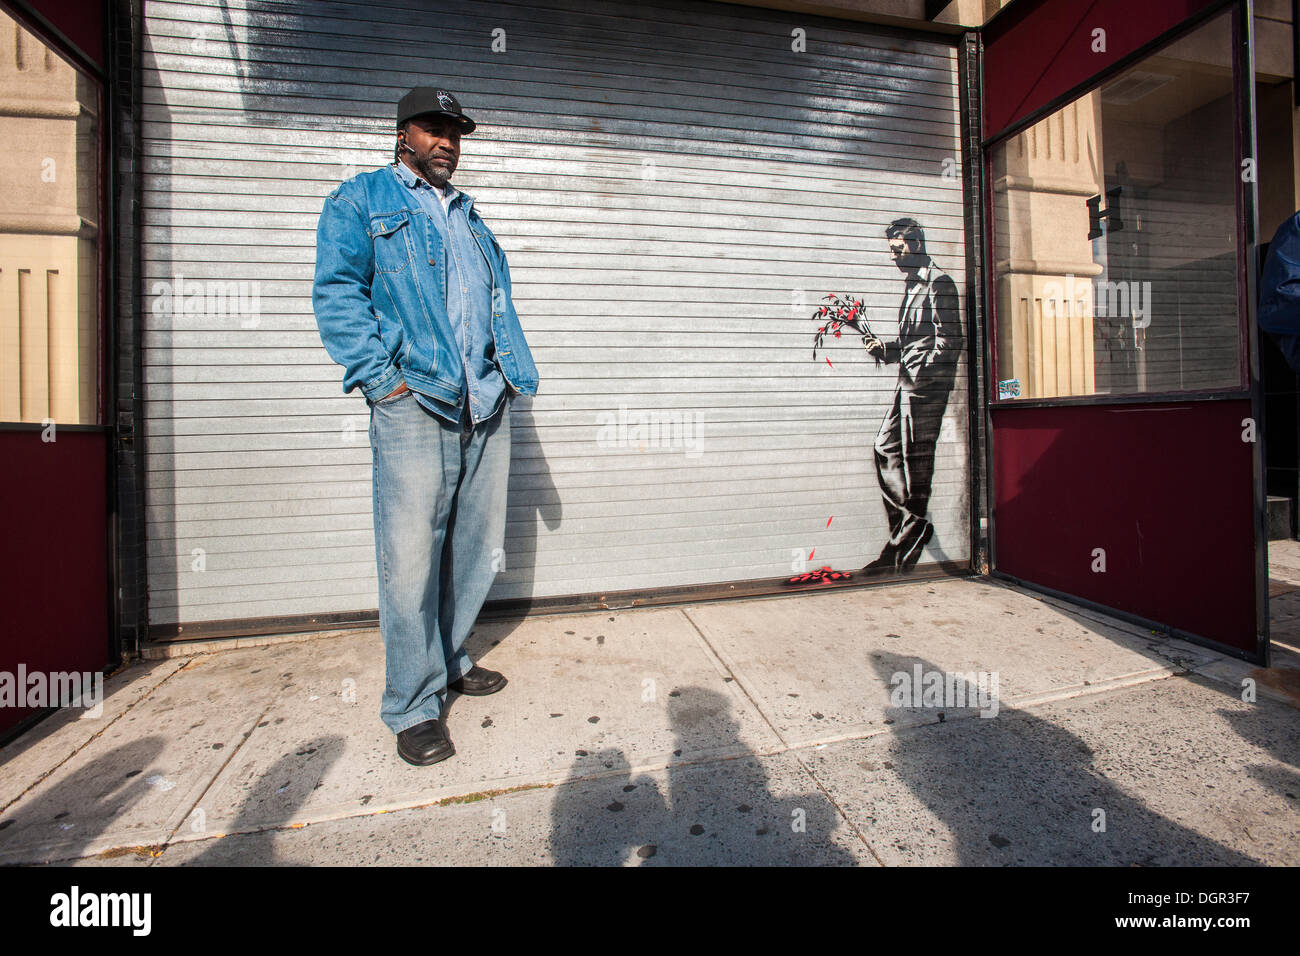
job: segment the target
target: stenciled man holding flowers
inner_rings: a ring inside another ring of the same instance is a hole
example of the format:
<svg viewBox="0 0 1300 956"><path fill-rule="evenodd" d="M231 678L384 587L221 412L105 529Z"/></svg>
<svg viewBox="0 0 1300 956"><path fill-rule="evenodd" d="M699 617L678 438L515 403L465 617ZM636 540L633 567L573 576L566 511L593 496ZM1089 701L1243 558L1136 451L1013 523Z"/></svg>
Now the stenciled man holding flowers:
<svg viewBox="0 0 1300 956"><path fill-rule="evenodd" d="M891 223L885 231L893 261L907 279L899 312L899 337L886 343L872 335L863 340L865 349L879 360L899 365L898 383L874 444L876 467L891 535L878 557L862 569L867 575L908 571L916 564L935 530L927 518L936 446L963 344L958 293L954 281L926 254L924 232L916 220L903 217Z"/></svg>
<svg viewBox="0 0 1300 956"><path fill-rule="evenodd" d="M882 342L866 324L862 302L830 295L831 304L820 308L812 317L826 320L815 337L813 358L828 332L839 338L845 325L861 333L863 346L878 362L899 364L897 385L873 446L877 473L891 534L878 557L863 568L865 575L904 573L914 568L935 530L927 517L934 467L934 455L963 343L958 293L954 281L926 254L924 232L916 219L899 218L884 230L895 266L907 277L898 316L899 338Z"/></svg>

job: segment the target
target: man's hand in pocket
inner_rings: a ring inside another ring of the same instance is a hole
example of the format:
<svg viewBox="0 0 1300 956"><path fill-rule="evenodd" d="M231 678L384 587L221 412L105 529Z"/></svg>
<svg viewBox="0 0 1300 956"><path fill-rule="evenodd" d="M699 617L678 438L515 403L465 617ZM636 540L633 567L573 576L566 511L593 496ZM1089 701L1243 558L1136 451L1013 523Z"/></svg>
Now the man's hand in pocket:
<svg viewBox="0 0 1300 956"><path fill-rule="evenodd" d="M403 381L397 389L385 396L381 401L386 400L409 390L408 386Z"/></svg>

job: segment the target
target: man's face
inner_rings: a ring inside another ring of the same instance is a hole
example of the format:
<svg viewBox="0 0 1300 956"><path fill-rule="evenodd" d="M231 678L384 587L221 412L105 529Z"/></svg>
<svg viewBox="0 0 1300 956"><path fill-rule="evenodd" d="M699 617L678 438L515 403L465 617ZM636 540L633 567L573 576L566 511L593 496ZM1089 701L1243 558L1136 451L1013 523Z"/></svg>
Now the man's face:
<svg viewBox="0 0 1300 956"><path fill-rule="evenodd" d="M456 170L460 154L460 130L456 121L448 117L429 115L414 118L408 122L405 142L414 152L401 151L407 162L430 184L441 188L446 185Z"/></svg>
<svg viewBox="0 0 1300 956"><path fill-rule="evenodd" d="M926 257L920 250L920 244L915 240L906 240L900 237L896 237L888 240L891 256L898 269L906 273L917 272L924 264Z"/></svg>

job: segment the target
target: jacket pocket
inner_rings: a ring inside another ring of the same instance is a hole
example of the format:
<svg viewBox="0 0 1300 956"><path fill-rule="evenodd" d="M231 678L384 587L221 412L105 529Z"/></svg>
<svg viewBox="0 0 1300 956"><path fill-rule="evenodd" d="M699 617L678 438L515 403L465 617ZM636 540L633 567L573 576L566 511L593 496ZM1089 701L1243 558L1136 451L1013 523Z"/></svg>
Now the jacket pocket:
<svg viewBox="0 0 1300 956"><path fill-rule="evenodd" d="M410 237L411 231L409 227L410 216L406 211L398 214L377 218L371 221L370 232L374 250L375 271L379 273L392 274L399 273L409 268L414 257L414 248Z"/></svg>

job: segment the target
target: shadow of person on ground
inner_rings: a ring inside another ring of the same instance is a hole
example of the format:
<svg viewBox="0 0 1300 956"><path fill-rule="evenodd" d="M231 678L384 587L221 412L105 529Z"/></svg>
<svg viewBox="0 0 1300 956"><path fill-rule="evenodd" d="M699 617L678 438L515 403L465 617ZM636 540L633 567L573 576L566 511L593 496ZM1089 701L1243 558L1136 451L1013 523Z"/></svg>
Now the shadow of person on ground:
<svg viewBox="0 0 1300 956"><path fill-rule="evenodd" d="M164 740L157 736L149 736L120 746L91 761L37 796L20 798L0 815L0 852L19 842L31 849L20 856L24 863L74 859L84 855L96 840L118 820L155 792L170 789L165 770L160 772L152 765L163 749ZM122 839L130 841L130 832L122 834ZM19 862L12 857L6 862Z"/></svg>
<svg viewBox="0 0 1300 956"><path fill-rule="evenodd" d="M866 838L874 843L872 829L893 839L892 851L911 863L957 863L961 865L1255 865L1256 861L1158 813L1114 783L1096 765L1094 752L1082 739L1039 716L999 704L993 718L973 717L981 708L891 707L887 714L896 724L886 767L943 826L945 832L923 829L930 821L916 819L915 810L896 799L878 805ZM923 658L881 654L873 663L886 691L903 686L894 675L945 671ZM968 702L975 691L965 679L956 681ZM1104 832L1094 829L1102 820L1095 811L1104 811ZM928 719L921 727L911 722L921 715ZM943 723L936 726L940 710L946 715Z"/></svg>
<svg viewBox="0 0 1300 956"><path fill-rule="evenodd" d="M275 848L277 828L288 822L307 801L342 755L346 744L345 737L327 736L303 743L298 749L279 758L257 781L244 799L226 834L209 841L199 855L184 864L192 866L246 866L301 865L306 861L279 857ZM191 830L202 834L209 828L205 819L202 830Z"/></svg>
<svg viewBox="0 0 1300 956"><path fill-rule="evenodd" d="M1255 760L1245 766L1245 771L1254 780L1286 801L1294 815L1300 804L1300 739L1294 731L1296 714L1294 706L1258 697L1257 702L1249 705L1243 710L1220 709L1219 713L1246 745L1266 752L1282 765L1273 765ZM1204 680L1204 685L1222 691L1224 686Z"/></svg>
<svg viewBox="0 0 1300 956"><path fill-rule="evenodd" d="M577 756L552 805L549 849L556 865L852 865L858 862L839 842L846 836L855 839L828 798L814 788L778 796L768 778L767 764L753 756L726 757L745 751L729 697L708 688L684 687L668 697L666 705L674 733L674 762L664 771L635 771L624 752L616 747ZM792 758L785 758L792 768L790 783L778 790L804 787L811 781Z"/></svg>

